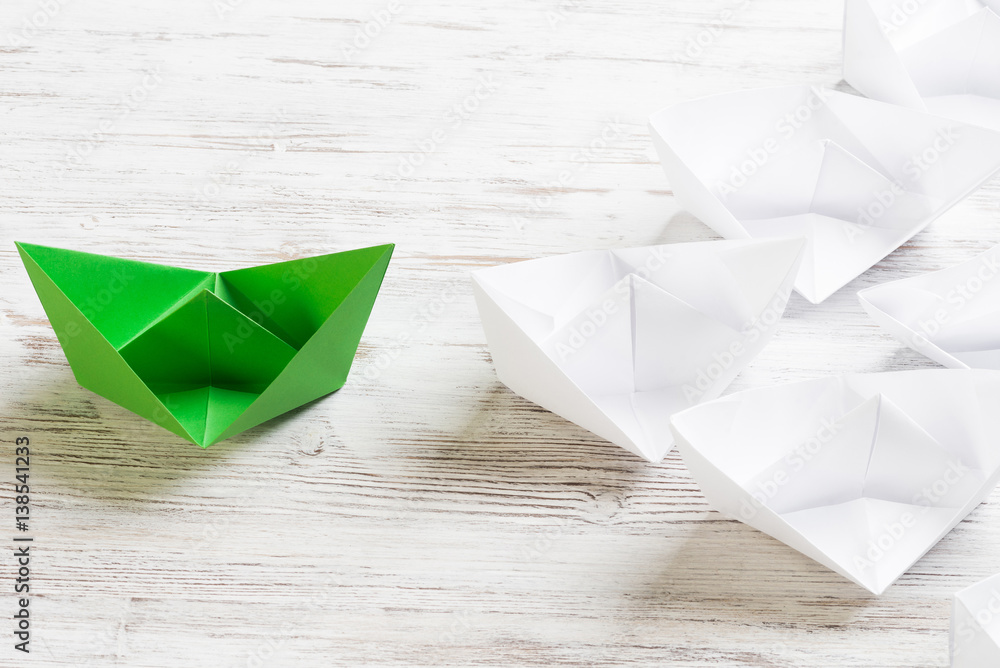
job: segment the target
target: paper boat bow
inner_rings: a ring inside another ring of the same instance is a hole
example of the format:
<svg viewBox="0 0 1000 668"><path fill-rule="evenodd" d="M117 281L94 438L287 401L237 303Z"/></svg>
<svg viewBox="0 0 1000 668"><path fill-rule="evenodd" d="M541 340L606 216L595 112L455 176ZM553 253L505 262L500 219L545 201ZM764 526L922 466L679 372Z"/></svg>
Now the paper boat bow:
<svg viewBox="0 0 1000 668"><path fill-rule="evenodd" d="M909 278L885 283L858 292L862 306L877 323L912 348L945 366L956 368L980 368L1000 370L1000 245L956 267Z"/></svg>
<svg viewBox="0 0 1000 668"><path fill-rule="evenodd" d="M1000 133L907 109L828 90L797 87L745 91L683 103L653 115L650 131L678 202L727 239L805 236L809 241L794 288L814 304L822 301L905 242L1000 169Z"/></svg>
<svg viewBox="0 0 1000 668"><path fill-rule="evenodd" d="M742 392L680 412L672 420L680 452L712 507L766 533L879 595L989 495L1000 477L1000 450L995 441L1000 429L1000 372L975 370L922 370L903 372L832 377Z"/></svg>
<svg viewBox="0 0 1000 668"><path fill-rule="evenodd" d="M1000 574L958 592L954 596L950 638L951 668L981 668L991 666L1000 666Z"/></svg>
<svg viewBox="0 0 1000 668"><path fill-rule="evenodd" d="M48 247L18 243L20 255L79 384L203 447L238 433L343 387L394 247L388 245L220 273L210 273Z"/></svg>
<svg viewBox="0 0 1000 668"><path fill-rule="evenodd" d="M668 418L674 412L719 395L772 337L789 296L803 241L787 240L686 243L625 250L582 252L485 269L473 274L475 295L499 379L513 391L649 461L660 461L672 444Z"/></svg>
<svg viewBox="0 0 1000 668"><path fill-rule="evenodd" d="M847 0L845 22L844 76L846 81L868 97L937 114L1000 131L1000 0L925 0L906 2L895 0Z"/></svg>

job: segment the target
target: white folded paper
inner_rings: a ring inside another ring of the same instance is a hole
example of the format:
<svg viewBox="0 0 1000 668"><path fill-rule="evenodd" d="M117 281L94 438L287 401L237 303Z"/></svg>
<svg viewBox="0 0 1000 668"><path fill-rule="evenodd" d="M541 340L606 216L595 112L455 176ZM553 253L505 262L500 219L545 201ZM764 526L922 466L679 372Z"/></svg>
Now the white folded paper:
<svg viewBox="0 0 1000 668"><path fill-rule="evenodd" d="M742 91L679 104L651 116L651 131L663 165L679 203L726 238L806 236L809 242L794 288L810 301L817 304L889 254L1000 169L1000 133L860 97L816 88L797 87Z"/></svg>
<svg viewBox="0 0 1000 668"><path fill-rule="evenodd" d="M718 396L771 339L787 303L804 242L800 239L687 243L621 250L583 252L493 267L473 274L476 300L499 380L516 393L649 461L660 461L673 444L669 421L672 413Z"/></svg>
<svg viewBox="0 0 1000 668"><path fill-rule="evenodd" d="M910 347L947 367L1000 369L1000 245L958 266L905 279L886 283L863 290L858 293L862 306L877 323Z"/></svg>
<svg viewBox="0 0 1000 668"><path fill-rule="evenodd" d="M1000 130L1000 0L846 0L844 44L844 77L855 89L872 98L949 117L964 122Z"/></svg>
<svg viewBox="0 0 1000 668"><path fill-rule="evenodd" d="M718 511L770 535L874 593L882 593L983 500L1000 480L1000 410L1000 371L931 369L914 371L832 377L741 392L681 412L672 418L678 448L710 504Z"/></svg>
<svg viewBox="0 0 1000 668"><path fill-rule="evenodd" d="M1000 574L961 591L954 595L950 642L952 668L979 668L1000 666Z"/></svg>

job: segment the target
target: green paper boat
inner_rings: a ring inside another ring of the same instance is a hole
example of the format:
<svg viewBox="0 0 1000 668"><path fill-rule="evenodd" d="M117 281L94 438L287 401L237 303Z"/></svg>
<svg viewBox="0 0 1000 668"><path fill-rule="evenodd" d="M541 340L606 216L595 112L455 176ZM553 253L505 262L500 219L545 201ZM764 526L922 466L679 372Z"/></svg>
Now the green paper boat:
<svg viewBox="0 0 1000 668"><path fill-rule="evenodd" d="M343 387L395 246L386 245L219 273L211 273L17 242L19 254L79 384L204 448Z"/></svg>

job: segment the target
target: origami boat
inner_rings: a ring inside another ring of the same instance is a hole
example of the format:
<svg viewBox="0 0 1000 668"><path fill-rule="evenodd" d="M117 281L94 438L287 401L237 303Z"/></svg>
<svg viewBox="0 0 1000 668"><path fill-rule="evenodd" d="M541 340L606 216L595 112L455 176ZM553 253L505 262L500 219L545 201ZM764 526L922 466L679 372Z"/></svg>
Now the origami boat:
<svg viewBox="0 0 1000 668"><path fill-rule="evenodd" d="M954 267L872 287L858 292L861 304L874 321L910 347L945 366L953 368L980 368L1000 370L1000 245L966 262Z"/></svg>
<svg viewBox="0 0 1000 668"><path fill-rule="evenodd" d="M204 448L343 387L394 247L387 245L220 273L210 273L18 242L18 251L79 384Z"/></svg>
<svg viewBox="0 0 1000 668"><path fill-rule="evenodd" d="M687 243L622 250L582 252L488 268L472 275L476 299L499 380L516 393L649 461L659 461L673 444L668 420L673 412L718 396L773 336L788 299L804 242L800 239Z"/></svg>
<svg viewBox="0 0 1000 668"><path fill-rule="evenodd" d="M847 0L845 14L844 79L867 97L925 111L1000 131L1000 0Z"/></svg>
<svg viewBox="0 0 1000 668"><path fill-rule="evenodd" d="M981 668L989 666L1000 666L1000 574L958 592L954 595L950 640L951 668Z"/></svg>
<svg viewBox="0 0 1000 668"><path fill-rule="evenodd" d="M880 594L990 494L1000 478L1000 451L996 436L1000 431L1000 372L990 370L925 370L831 377L741 392L690 409L672 417L679 450L710 504L718 511L770 535L874 593Z"/></svg>
<svg viewBox="0 0 1000 668"><path fill-rule="evenodd" d="M651 116L651 131L665 171L679 203L727 239L806 236L808 244L794 288L810 301L818 304L901 245L1000 169L1000 133L908 109L824 89L796 87L742 91L679 104Z"/></svg>

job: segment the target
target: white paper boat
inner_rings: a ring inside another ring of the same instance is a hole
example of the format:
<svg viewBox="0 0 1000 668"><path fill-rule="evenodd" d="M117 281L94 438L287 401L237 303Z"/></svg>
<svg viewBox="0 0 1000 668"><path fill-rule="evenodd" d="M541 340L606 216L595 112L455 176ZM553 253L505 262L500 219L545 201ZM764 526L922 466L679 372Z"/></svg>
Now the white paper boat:
<svg viewBox="0 0 1000 668"><path fill-rule="evenodd" d="M914 371L832 377L741 392L683 411L672 418L678 448L710 504L717 510L770 535L874 593L880 594L988 496L1000 477L1000 410L1000 371L931 369Z"/></svg>
<svg viewBox="0 0 1000 668"><path fill-rule="evenodd" d="M964 122L1000 130L1000 0L846 0L844 50L844 78L856 89L871 98L949 117Z"/></svg>
<svg viewBox="0 0 1000 668"><path fill-rule="evenodd" d="M669 421L672 413L718 396L773 336L790 294L804 241L799 239L686 243L622 250L581 252L478 270L473 276L475 296L499 380L514 392L649 461L660 461L673 444Z"/></svg>
<svg viewBox="0 0 1000 668"><path fill-rule="evenodd" d="M862 305L872 319L908 346L945 366L953 368L979 368L1000 370L1000 245L958 266L905 279L882 284L860 291L858 295Z"/></svg>
<svg viewBox="0 0 1000 668"><path fill-rule="evenodd" d="M809 242L794 288L810 301L817 304L889 254L1000 169L1000 133L847 94L805 87L742 91L679 104L651 116L651 132L663 165L679 203L726 238L806 236Z"/></svg>
<svg viewBox="0 0 1000 668"><path fill-rule="evenodd" d="M1000 574L961 591L954 595L950 642L952 668L981 668L1000 665Z"/></svg>

